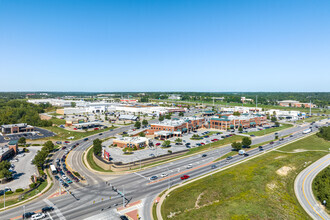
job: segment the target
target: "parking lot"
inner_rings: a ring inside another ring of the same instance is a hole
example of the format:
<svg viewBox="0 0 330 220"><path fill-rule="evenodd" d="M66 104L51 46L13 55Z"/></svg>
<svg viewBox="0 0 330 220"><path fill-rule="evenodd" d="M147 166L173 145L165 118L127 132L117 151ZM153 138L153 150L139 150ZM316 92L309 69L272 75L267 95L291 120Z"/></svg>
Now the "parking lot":
<svg viewBox="0 0 330 220"><path fill-rule="evenodd" d="M35 131L34 132L30 132L14 134L6 135L5 137L1 135L0 136L0 143L3 143L8 142L12 140L18 140L22 137L24 137L27 139L36 140L42 138L55 136L55 134L53 132L40 128L35 127Z"/></svg>
<svg viewBox="0 0 330 220"><path fill-rule="evenodd" d="M30 183L31 183L30 178L33 175L37 173L35 165L32 165L31 161L34 157L36 155L37 151L41 149L41 147L36 146L32 146L28 148L31 151L28 153L20 153L11 160L9 161L15 166L13 169L14 173L13 178L13 180L7 183L2 185L4 187L8 187L12 189L12 191L13 191L18 188L28 188Z"/></svg>
<svg viewBox="0 0 330 220"><path fill-rule="evenodd" d="M232 135L239 132L235 131L236 132L225 132L215 131L204 129L196 132L192 132L187 134L183 134L183 136L178 138L182 139L182 145L176 145L175 140L179 137L173 137L167 140L171 140L171 146L166 148L162 148L163 140L159 140L151 139L155 147L147 147L142 150L134 151L133 154L124 154L122 148L114 147L107 147L107 150L110 154L114 162L120 162L127 163L137 161L148 158L155 157L162 155L169 154L169 150L173 152L177 152L189 149L190 148L194 148L203 145L215 142L224 139L220 136L226 136ZM195 134L202 136L207 136L199 140L191 140L191 137ZM111 139L104 142L103 143L104 146L110 146L113 140ZM250 136L245 134L241 134L239 135ZM210 132L207 134L204 132Z"/></svg>

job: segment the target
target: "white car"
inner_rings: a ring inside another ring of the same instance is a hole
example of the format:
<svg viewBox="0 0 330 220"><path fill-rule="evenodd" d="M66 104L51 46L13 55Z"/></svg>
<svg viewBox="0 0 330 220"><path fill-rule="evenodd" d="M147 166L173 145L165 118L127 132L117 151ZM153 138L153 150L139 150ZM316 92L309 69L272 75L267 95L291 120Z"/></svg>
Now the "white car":
<svg viewBox="0 0 330 220"><path fill-rule="evenodd" d="M188 169L192 168L192 164L190 164L186 166L186 169Z"/></svg>
<svg viewBox="0 0 330 220"><path fill-rule="evenodd" d="M43 213L39 213L32 215L31 218L33 220L37 220L45 218L47 216Z"/></svg>
<svg viewBox="0 0 330 220"><path fill-rule="evenodd" d="M62 175L62 179L66 180L68 178L64 175Z"/></svg>
<svg viewBox="0 0 330 220"><path fill-rule="evenodd" d="M161 177L165 177L169 175L167 173L163 173L162 175L161 173Z"/></svg>

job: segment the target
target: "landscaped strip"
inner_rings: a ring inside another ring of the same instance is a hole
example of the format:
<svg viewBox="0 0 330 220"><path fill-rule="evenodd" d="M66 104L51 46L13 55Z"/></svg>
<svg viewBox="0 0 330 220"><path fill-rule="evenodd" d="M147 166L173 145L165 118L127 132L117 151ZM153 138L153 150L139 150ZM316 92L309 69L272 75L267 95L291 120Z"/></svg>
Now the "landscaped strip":
<svg viewBox="0 0 330 220"><path fill-rule="evenodd" d="M172 191L165 200L161 208L163 218L166 219L259 219L310 219L298 202L295 196L293 185L296 175L306 167L305 162L312 163L323 156L328 152L318 151L314 151L296 152L292 145L301 146L301 144L312 145L314 150L322 150L326 147L329 147L329 143L323 142L313 145L315 136L313 135L280 148L281 152L274 151L264 154L222 171L198 180Z"/></svg>
<svg viewBox="0 0 330 220"><path fill-rule="evenodd" d="M250 135L261 136L269 134L275 132L286 129L294 126L291 124L283 124L285 123L281 124L282 125L278 127L268 128L270 129L265 129L258 131L257 131L246 133Z"/></svg>

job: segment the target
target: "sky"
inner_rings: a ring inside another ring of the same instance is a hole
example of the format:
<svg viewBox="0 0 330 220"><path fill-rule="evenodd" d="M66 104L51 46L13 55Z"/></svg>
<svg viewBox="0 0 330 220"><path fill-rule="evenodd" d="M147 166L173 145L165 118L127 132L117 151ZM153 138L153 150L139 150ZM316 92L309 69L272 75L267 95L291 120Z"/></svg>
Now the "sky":
<svg viewBox="0 0 330 220"><path fill-rule="evenodd" d="M206 0L103 0L39 0L0 0L0 91L79 91L83 92L182 91L228 92L235 91L306 92L311 91L330 92L330 1L326 0Z"/></svg>

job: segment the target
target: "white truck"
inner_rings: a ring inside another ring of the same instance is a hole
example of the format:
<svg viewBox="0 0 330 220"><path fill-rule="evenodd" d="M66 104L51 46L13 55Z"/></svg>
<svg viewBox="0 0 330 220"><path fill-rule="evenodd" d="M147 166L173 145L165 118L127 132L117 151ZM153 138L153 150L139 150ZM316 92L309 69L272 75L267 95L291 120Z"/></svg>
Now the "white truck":
<svg viewBox="0 0 330 220"><path fill-rule="evenodd" d="M240 155L244 155L245 153L245 151L243 150L239 150L238 154Z"/></svg>
<svg viewBox="0 0 330 220"><path fill-rule="evenodd" d="M311 132L313 130L309 129L307 129L303 131L303 134L306 134Z"/></svg>

